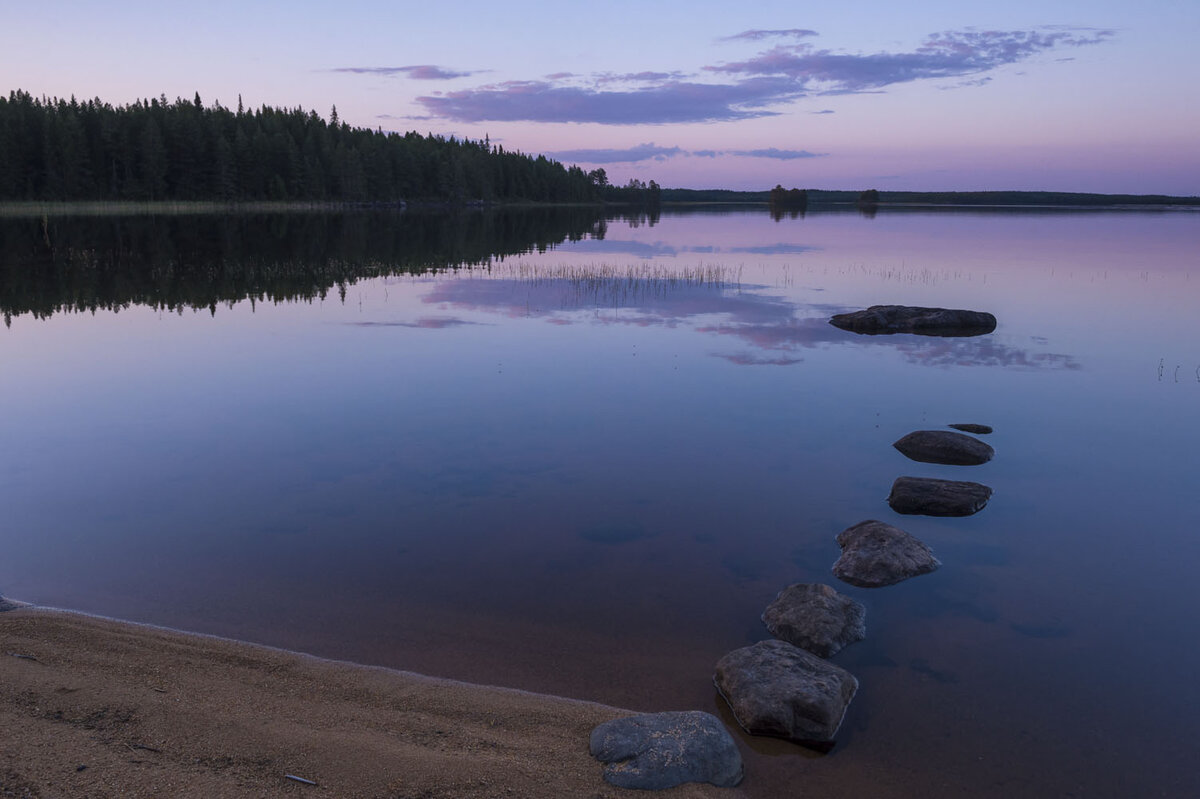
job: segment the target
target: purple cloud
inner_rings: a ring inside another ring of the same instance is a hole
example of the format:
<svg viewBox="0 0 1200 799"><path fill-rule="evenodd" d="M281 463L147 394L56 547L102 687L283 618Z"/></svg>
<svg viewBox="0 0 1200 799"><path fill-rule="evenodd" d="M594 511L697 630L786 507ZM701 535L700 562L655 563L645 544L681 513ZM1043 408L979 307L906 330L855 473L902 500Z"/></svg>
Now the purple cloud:
<svg viewBox="0 0 1200 799"><path fill-rule="evenodd" d="M842 54L826 50L817 50L806 44L777 46L749 60L704 68L715 73L756 76L786 76L809 90L827 93L843 93L867 91L895 84L924 79L953 77L977 74L1020 61L1060 46L1074 47L1100 43L1114 35L1115 31L1086 28L1075 29L1058 27L1028 31L950 31L932 34L916 51L905 53Z"/></svg>
<svg viewBox="0 0 1200 799"><path fill-rule="evenodd" d="M650 143L643 143L630 148L618 149L580 149L551 152L546 155L561 161L594 164L623 163L638 162L652 159L660 161L685 152L678 147L663 147Z"/></svg>
<svg viewBox="0 0 1200 799"><path fill-rule="evenodd" d="M652 83L681 78L685 75L679 72L665 72L643 71L642 72L617 74L605 73L595 76L595 81L598 85L619 82L646 83Z"/></svg>
<svg viewBox="0 0 1200 799"><path fill-rule="evenodd" d="M758 41L763 39L780 37L789 38L801 38L814 37L819 35L816 31L805 29L777 29L773 30L748 30L731 36L723 37L718 41L728 41L743 40Z"/></svg>
<svg viewBox="0 0 1200 799"><path fill-rule="evenodd" d="M729 121L779 115L775 107L809 96L878 92L894 84L930 79L971 77L1062 47L1076 47L1100 43L1116 35L1113 30L1056 26L1024 31L949 31L933 34L911 52L856 54L819 50L804 42L780 44L743 61L703 67L703 72L718 83L691 79L677 72L635 72L622 75L593 75L589 85L563 72L540 81L513 81L418 97L417 102L436 117L461 122L502 121L565 122L623 125ZM804 38L814 33L803 29L745 31L730 38L754 41L771 37ZM636 85L612 89L617 81Z"/></svg>
<svg viewBox="0 0 1200 799"><path fill-rule="evenodd" d="M515 81L437 95L417 97L417 102L437 116L461 122L500 121L576 122L607 124L653 124L734 120L778 115L764 107L803 95L791 79L747 78L732 84L699 83L673 80L639 89L605 91L588 87L556 85L545 81Z"/></svg>
<svg viewBox="0 0 1200 799"><path fill-rule="evenodd" d="M723 358L737 365L768 365L785 366L803 362L804 358L779 357L773 358L758 356L748 353L727 354L713 353L716 357Z"/></svg>
<svg viewBox="0 0 1200 799"><path fill-rule="evenodd" d="M346 324L361 327L397 327L427 329L443 329L467 325L476 325L480 323L465 320L457 318L443 318L423 317L414 322L402 322L398 321L384 322L367 321L359 322L351 322Z"/></svg>
<svg viewBox="0 0 1200 799"><path fill-rule="evenodd" d="M613 148L579 149L549 152L548 156L564 162L593 164L630 163L654 159L660 161L678 155L711 158L727 155L785 160L825 157L828 153L814 153L804 150L792 150L773 148L749 150L731 150L727 151L705 150L688 151L676 146L667 147L649 143L644 143L628 148Z"/></svg>
<svg viewBox="0 0 1200 799"><path fill-rule="evenodd" d="M335 68L329 71L340 73L364 74L388 76L403 75L416 80L446 80L479 74L480 71L460 71L452 70L433 65L410 65L398 67L349 67Z"/></svg>
<svg viewBox="0 0 1200 799"><path fill-rule="evenodd" d="M766 255L789 254L799 254L808 252L821 251L821 247L789 243L775 243L777 244L734 247L729 248L727 252Z"/></svg>
<svg viewBox="0 0 1200 799"><path fill-rule="evenodd" d="M773 148L746 150L731 150L726 152L731 155L746 157L767 158L786 160L823 157L829 155L825 153L814 153L804 150L786 150Z"/></svg>

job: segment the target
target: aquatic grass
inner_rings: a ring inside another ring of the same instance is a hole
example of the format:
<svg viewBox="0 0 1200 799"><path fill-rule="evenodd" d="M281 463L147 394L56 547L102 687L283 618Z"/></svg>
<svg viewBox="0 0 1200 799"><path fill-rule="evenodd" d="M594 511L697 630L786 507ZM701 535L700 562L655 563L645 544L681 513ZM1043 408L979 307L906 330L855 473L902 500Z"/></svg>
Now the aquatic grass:
<svg viewBox="0 0 1200 799"><path fill-rule="evenodd" d="M511 280L531 288L556 286L566 288L573 306L597 305L619 307L664 297L674 291L697 288L719 292L727 290L741 291L742 266L733 267L714 263L702 263L692 266L670 266L654 263L621 265L603 262L583 264L537 264L522 261L516 262L491 263L480 270L486 273L485 279Z"/></svg>

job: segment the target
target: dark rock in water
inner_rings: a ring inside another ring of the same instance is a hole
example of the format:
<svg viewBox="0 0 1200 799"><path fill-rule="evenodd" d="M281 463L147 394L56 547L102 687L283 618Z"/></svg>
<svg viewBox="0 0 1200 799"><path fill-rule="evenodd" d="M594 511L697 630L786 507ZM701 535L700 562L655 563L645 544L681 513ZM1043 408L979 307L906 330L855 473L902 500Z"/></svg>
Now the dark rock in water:
<svg viewBox="0 0 1200 799"><path fill-rule="evenodd" d="M891 305L877 305L864 310L834 315L829 322L835 326L856 333L875 334L913 333L923 335L946 336L972 336L990 333L996 328L996 319L992 314L978 311Z"/></svg>
<svg viewBox="0 0 1200 799"><path fill-rule="evenodd" d="M991 460L994 455L994 449L989 445L977 439L962 433L946 431L916 431L901 438L892 445L912 460L930 463L957 465L979 465Z"/></svg>
<svg viewBox="0 0 1200 799"><path fill-rule="evenodd" d="M993 433L993 428L989 425L970 423L954 423L948 425L949 427L972 434L989 434Z"/></svg>
<svg viewBox="0 0 1200 799"><path fill-rule="evenodd" d="M895 480L887 501L892 509L901 514L916 514L934 516L965 516L974 514L985 507L993 491L987 486L974 482L912 477L905 476Z"/></svg>
<svg viewBox="0 0 1200 799"><path fill-rule="evenodd" d="M847 671L785 641L769 640L729 652L717 663L714 684L731 708L739 724L750 734L773 736L808 745L832 742L858 686L858 680Z"/></svg>
<svg viewBox="0 0 1200 799"><path fill-rule="evenodd" d="M864 606L827 585L798 583L783 589L763 613L762 619L770 633L774 636L823 658L829 658L847 645L863 639L866 635Z"/></svg>
<svg viewBox="0 0 1200 799"><path fill-rule="evenodd" d="M733 787L742 780L743 762L734 741L720 720L707 712L685 711L639 715L613 720L597 726L590 736L590 754L606 764L603 773L605 781L618 787L651 790L667 789L687 782L707 782L720 787Z"/></svg>
<svg viewBox="0 0 1200 799"><path fill-rule="evenodd" d="M10 611L21 606L17 603L0 596L0 612Z"/></svg>
<svg viewBox="0 0 1200 799"><path fill-rule="evenodd" d="M841 532L836 539L843 553L833 566L833 575L846 582L861 587L880 587L895 584L909 578L934 571L941 565L927 545L905 531L880 521L868 520L855 525Z"/></svg>

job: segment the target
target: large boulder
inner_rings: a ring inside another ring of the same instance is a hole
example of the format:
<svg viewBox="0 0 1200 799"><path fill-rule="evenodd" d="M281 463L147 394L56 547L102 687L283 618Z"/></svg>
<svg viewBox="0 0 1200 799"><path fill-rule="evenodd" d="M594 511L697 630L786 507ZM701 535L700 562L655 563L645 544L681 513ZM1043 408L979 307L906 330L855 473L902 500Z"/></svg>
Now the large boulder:
<svg viewBox="0 0 1200 799"><path fill-rule="evenodd" d="M688 782L706 782L722 787L733 787L742 780L743 763L736 745L723 724L713 715L698 710L647 714L616 719L597 726L590 736L590 754L606 764L602 774L606 781L619 787L652 790L666 789Z"/></svg>
<svg viewBox="0 0 1200 799"><path fill-rule="evenodd" d="M985 507L992 493L991 487L973 482L903 476L895 480L888 498L889 505L898 513L937 516L966 516L974 514Z"/></svg>
<svg viewBox="0 0 1200 799"><path fill-rule="evenodd" d="M975 434L990 434L994 431L990 425L971 423L952 423L947 426L965 432Z"/></svg>
<svg viewBox="0 0 1200 799"><path fill-rule="evenodd" d="M847 645L863 639L866 634L864 605L824 584L796 583L782 590L762 614L762 620L772 635L823 658L829 658Z"/></svg>
<svg viewBox="0 0 1200 799"><path fill-rule="evenodd" d="M714 684L733 712L739 724L749 733L784 738L798 743L828 748L843 720L846 709L858 688L858 680L847 671L785 641L767 640L728 653L717 662Z"/></svg>
<svg viewBox="0 0 1200 799"><path fill-rule="evenodd" d="M839 533L836 539L843 553L833 566L833 574L841 580L859 587L883 587L936 570L941 564L925 543L904 531L880 521L868 520L857 524Z"/></svg>
<svg viewBox="0 0 1200 799"><path fill-rule="evenodd" d="M889 305L876 305L863 310L834 315L829 322L835 326L856 333L875 334L913 333L923 335L946 336L972 336L990 333L996 328L996 318L990 313L967 310Z"/></svg>
<svg viewBox="0 0 1200 799"><path fill-rule="evenodd" d="M910 433L895 442L893 446L902 453L913 460L922 462L953 465L979 465L991 460L994 455L994 449L983 441L959 432L924 430Z"/></svg>

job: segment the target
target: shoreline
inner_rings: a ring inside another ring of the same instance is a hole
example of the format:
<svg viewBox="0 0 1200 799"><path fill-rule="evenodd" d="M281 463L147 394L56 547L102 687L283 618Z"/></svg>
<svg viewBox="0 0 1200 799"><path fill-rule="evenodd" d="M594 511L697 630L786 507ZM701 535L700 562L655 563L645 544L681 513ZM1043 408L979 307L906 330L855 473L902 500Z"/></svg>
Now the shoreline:
<svg viewBox="0 0 1200 799"><path fill-rule="evenodd" d="M614 797L635 795L602 782L600 764L588 755L588 738L594 725L632 712L588 701L444 679L381 667L350 663L241 641L15 602L19 607L0 614L0 786L10 796L260 796L311 793L343 797ZM660 793L672 797L738 797L741 791L691 783Z"/></svg>

